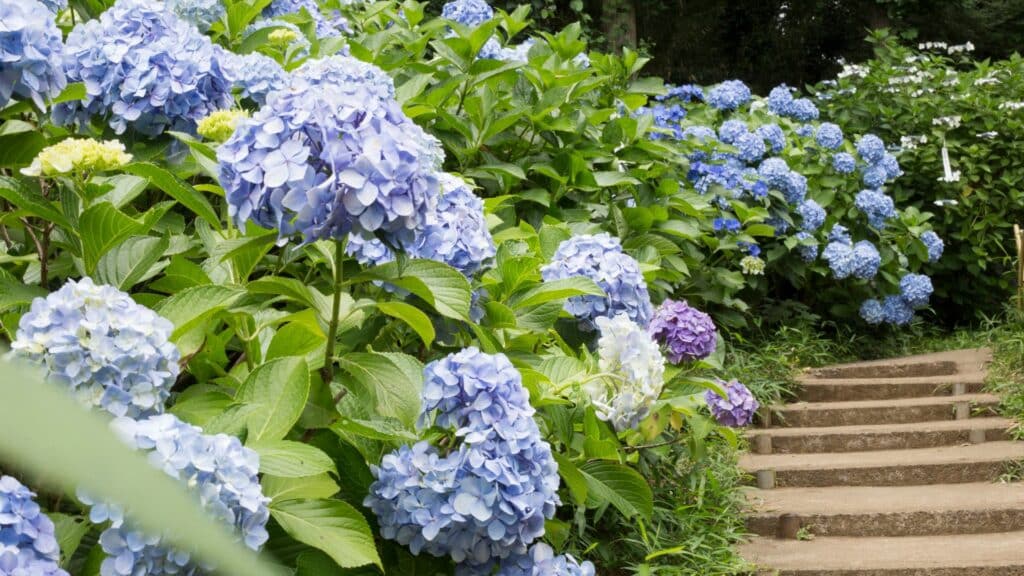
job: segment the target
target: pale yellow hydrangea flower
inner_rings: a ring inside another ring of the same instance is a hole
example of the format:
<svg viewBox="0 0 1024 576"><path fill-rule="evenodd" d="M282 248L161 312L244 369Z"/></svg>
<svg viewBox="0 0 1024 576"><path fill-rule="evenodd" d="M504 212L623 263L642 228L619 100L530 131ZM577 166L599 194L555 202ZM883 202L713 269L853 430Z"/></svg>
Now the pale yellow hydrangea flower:
<svg viewBox="0 0 1024 576"><path fill-rule="evenodd" d="M205 117L198 122L197 131L199 135L209 140L217 142L223 142L229 139L237 126L243 120L249 117L248 111L237 109L229 110L218 110Z"/></svg>
<svg viewBox="0 0 1024 576"><path fill-rule="evenodd" d="M271 43L283 46L286 46L299 38L299 34L293 30L285 28L280 28L273 31L268 35L268 39Z"/></svg>
<svg viewBox="0 0 1024 576"><path fill-rule="evenodd" d="M765 261L758 257L752 256L746 256L739 262L743 273L749 275L763 275L765 270L766 265Z"/></svg>
<svg viewBox="0 0 1024 576"><path fill-rule="evenodd" d="M29 176L52 176L73 173L80 174L107 171L119 168L132 161L132 156L126 152L123 144L115 140L103 141L84 138L73 138L63 140L40 151L29 167L22 169L22 173Z"/></svg>

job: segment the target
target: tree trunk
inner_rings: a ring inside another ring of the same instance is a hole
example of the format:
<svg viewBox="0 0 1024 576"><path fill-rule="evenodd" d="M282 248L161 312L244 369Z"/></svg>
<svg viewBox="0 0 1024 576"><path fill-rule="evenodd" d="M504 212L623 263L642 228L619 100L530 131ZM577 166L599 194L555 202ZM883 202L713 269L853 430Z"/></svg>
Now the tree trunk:
<svg viewBox="0 0 1024 576"><path fill-rule="evenodd" d="M611 0L602 3L601 16L601 23L602 29L608 41L609 46L613 52L618 52L624 47L637 48L637 13L635 0Z"/></svg>

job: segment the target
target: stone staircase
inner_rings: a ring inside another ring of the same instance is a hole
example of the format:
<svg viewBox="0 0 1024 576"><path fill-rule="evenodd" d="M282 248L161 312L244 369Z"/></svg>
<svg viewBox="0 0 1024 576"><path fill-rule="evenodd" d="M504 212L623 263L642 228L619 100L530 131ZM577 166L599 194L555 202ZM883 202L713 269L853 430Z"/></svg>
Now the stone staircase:
<svg viewBox="0 0 1024 576"><path fill-rule="evenodd" d="M1024 484L997 482L1024 457L1024 442L1012 442L1006 432L1014 423L996 415L998 397L982 393L989 350L974 349L817 369L800 378L803 387L799 403L770 407L766 412L772 426L749 433L753 453L743 456L740 466L756 478L758 488L748 490L752 508L747 527L756 536L740 548L741 555L765 573L786 576L1024 576Z"/></svg>

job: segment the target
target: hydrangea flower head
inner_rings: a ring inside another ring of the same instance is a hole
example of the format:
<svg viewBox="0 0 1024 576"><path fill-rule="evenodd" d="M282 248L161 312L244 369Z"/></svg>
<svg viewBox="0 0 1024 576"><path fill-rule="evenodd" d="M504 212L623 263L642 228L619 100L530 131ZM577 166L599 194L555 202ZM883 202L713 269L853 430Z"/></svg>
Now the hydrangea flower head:
<svg viewBox="0 0 1024 576"><path fill-rule="evenodd" d="M598 343L599 368L602 373L612 374L608 377L589 381L584 387L599 419L610 422L616 430L621 431L634 428L649 414L651 407L661 394L664 382L664 360L658 345L646 331L624 314L619 314L612 318L604 317L597 318L596 323L601 333Z"/></svg>
<svg viewBox="0 0 1024 576"><path fill-rule="evenodd" d="M67 0L39 0L49 11L55 15L66 8L67 8Z"/></svg>
<svg viewBox="0 0 1024 576"><path fill-rule="evenodd" d="M885 297L882 305L883 315L886 322L899 326L908 325L914 317L914 310L906 301L903 297L894 295Z"/></svg>
<svg viewBox="0 0 1024 576"><path fill-rule="evenodd" d="M721 110L734 110L747 103L751 97L751 91L741 80L729 80L719 84L710 90L707 95L707 103L714 108Z"/></svg>
<svg viewBox="0 0 1024 576"><path fill-rule="evenodd" d="M182 19L193 24L202 32L206 32L213 23L221 19L226 11L223 2L219 0L165 0L167 7Z"/></svg>
<svg viewBox="0 0 1024 576"><path fill-rule="evenodd" d="M713 230L717 232L722 231L733 233L738 232L742 226L738 220L731 218L718 217L713 220Z"/></svg>
<svg viewBox="0 0 1024 576"><path fill-rule="evenodd" d="M785 115L790 116L799 121L804 122L808 122L815 120L819 117L819 111L816 105L810 100L806 98L799 98L793 100L788 107Z"/></svg>
<svg viewBox="0 0 1024 576"><path fill-rule="evenodd" d="M343 90L357 91L365 90L369 96L384 101L394 100L395 96L394 82L390 76L378 67L350 56L336 55L331 57L309 60L295 70L294 75L313 84L327 84Z"/></svg>
<svg viewBox="0 0 1024 576"><path fill-rule="evenodd" d="M227 110L219 110L200 120L197 127L197 133L201 136L209 140L216 142L223 142L230 138L238 124L250 116L247 110L240 109L231 109Z"/></svg>
<svg viewBox="0 0 1024 576"><path fill-rule="evenodd" d="M885 183L887 179L887 174L884 167L880 164L866 165L862 173L862 181L863 185L869 188L876 189L882 187Z"/></svg>
<svg viewBox="0 0 1024 576"><path fill-rule="evenodd" d="M287 90L272 92L266 105L236 128L231 138L217 149L221 184L225 189L230 215L241 225L248 220L279 231L281 239L300 231L306 243L318 239L343 238L351 232L368 236L379 230L388 234L406 234L423 225L436 206L440 186L433 166L428 165L420 140L409 137L416 127L402 112L397 102L368 98L363 90L351 91L298 80Z"/></svg>
<svg viewBox="0 0 1024 576"><path fill-rule="evenodd" d="M304 10L310 15L315 26L317 37L326 38L336 37L350 30L346 19L338 13L333 18L329 18L321 11L317 0L273 0L263 11L263 16L270 19L300 13Z"/></svg>
<svg viewBox="0 0 1024 576"><path fill-rule="evenodd" d="M837 242L849 245L853 243L848 228L840 224L835 224L829 232L828 238L830 242Z"/></svg>
<svg viewBox="0 0 1024 576"><path fill-rule="evenodd" d="M790 170L785 160L777 157L773 157L763 160L758 169L758 173L766 182L770 187L779 190L783 190L790 185Z"/></svg>
<svg viewBox="0 0 1024 576"><path fill-rule="evenodd" d="M528 553L510 557L502 561L496 576L596 576L595 567L590 561L580 562L570 555L555 555L553 549L544 542L539 542L530 547ZM457 572L455 576L476 576L469 573L463 574Z"/></svg>
<svg viewBox="0 0 1024 576"><path fill-rule="evenodd" d="M853 276L862 279L871 279L876 275L881 262L881 257L876 247L870 242L866 240L856 242L852 249Z"/></svg>
<svg viewBox="0 0 1024 576"><path fill-rule="evenodd" d="M760 406L747 387L738 381L734 380L729 382L718 381L726 393L725 398L709 388L705 393L705 400L715 420L721 425L731 427L743 427L751 424L756 413Z"/></svg>
<svg viewBox="0 0 1024 576"><path fill-rule="evenodd" d="M21 318L12 349L17 354L43 364L51 378L69 387L79 400L89 406L103 409L117 416L139 417L163 412L165 402L179 372L180 352L169 339L173 330L172 324L149 309L136 303L126 294L110 286L96 286L89 277L78 281L70 280L59 290L32 302L30 311Z"/></svg>
<svg viewBox="0 0 1024 576"><path fill-rule="evenodd" d="M855 195L855 206L863 213L867 216L870 225L877 229L881 229L885 227L886 221L896 216L894 205L892 198L882 192L875 190L862 190Z"/></svg>
<svg viewBox="0 0 1024 576"><path fill-rule="evenodd" d="M35 0L6 0L0 3L0 85L0 108L5 107L14 95L30 99L41 109L45 109L47 101L57 96L67 85L62 63L63 44L61 32L56 25L53 12L45 5Z"/></svg>
<svg viewBox="0 0 1024 576"><path fill-rule="evenodd" d="M796 233L796 238L802 242L796 247L801 258L805 262L812 262L816 260L819 254L819 246L816 241L810 243L804 242L807 240L813 238L812 235L804 231Z"/></svg>
<svg viewBox="0 0 1024 576"><path fill-rule="evenodd" d="M928 276L920 274L906 274L900 281L900 290L902 298L906 301L908 305L915 309L926 307L933 291L933 286L931 280Z"/></svg>
<svg viewBox="0 0 1024 576"><path fill-rule="evenodd" d="M781 127L776 124L765 124L758 127L754 132L768 142L773 153L779 153L786 147L786 140L785 135Z"/></svg>
<svg viewBox="0 0 1024 576"><path fill-rule="evenodd" d="M883 158L882 162L880 164L885 171L887 180L891 180L899 177L904 173L896 157L890 153L886 153Z"/></svg>
<svg viewBox="0 0 1024 576"><path fill-rule="evenodd" d="M441 17L453 21L465 26L476 27L493 18L494 14L493 10L489 4L484 0L453 0L443 5Z"/></svg>
<svg viewBox="0 0 1024 576"><path fill-rule="evenodd" d="M680 140L681 139L695 139L703 143L708 142L713 142L717 140L717 136L714 130L706 126L689 126L683 130Z"/></svg>
<svg viewBox="0 0 1024 576"><path fill-rule="evenodd" d="M727 144L732 144L736 143L740 136L749 133L748 125L741 120L735 119L731 119L723 122L718 131L718 136L721 141Z"/></svg>
<svg viewBox="0 0 1024 576"><path fill-rule="evenodd" d="M818 128L815 137L817 143L825 149L833 150L839 148L843 143L843 134L841 128L837 125L833 123L822 123Z"/></svg>
<svg viewBox="0 0 1024 576"><path fill-rule="evenodd" d="M766 262L761 258L754 256L746 256L740 260L740 267L743 274L756 276L764 274L766 267Z"/></svg>
<svg viewBox="0 0 1024 576"><path fill-rule="evenodd" d="M116 433L129 445L146 452L151 463L189 488L206 511L234 530L244 544L252 550L259 550L268 539L269 499L263 495L258 476L260 459L256 452L243 446L238 438L224 434L205 435L200 428L187 424L169 413L140 420L119 417L111 424ZM96 502L82 493L78 497L85 503L95 505L90 515L95 523L111 519L111 525L100 534L99 542L107 556L100 566L101 576L123 576L127 574L143 574L150 576L177 574L202 574L213 568L194 561L188 552L168 547L162 536L140 532L115 504Z"/></svg>
<svg viewBox="0 0 1024 576"><path fill-rule="evenodd" d="M882 305L877 299L868 299L863 302L859 311L861 318L865 320L868 324L876 325L880 324L886 320L886 315Z"/></svg>
<svg viewBox="0 0 1024 576"><path fill-rule="evenodd" d="M921 234L920 239L925 246L927 250L929 262L933 263L938 261L942 256L944 249L944 241L933 231L929 230Z"/></svg>
<svg viewBox="0 0 1024 576"><path fill-rule="evenodd" d="M790 88L784 84L772 88L769 94L768 99L768 107L769 111L777 115L785 115L794 99Z"/></svg>
<svg viewBox="0 0 1024 576"><path fill-rule="evenodd" d="M832 157L832 167L837 173L844 174L851 174L856 168L856 161L852 154L845 152L837 152Z"/></svg>
<svg viewBox="0 0 1024 576"><path fill-rule="evenodd" d="M882 162L886 153L884 142L878 137L872 134L868 134L861 137L856 143L856 148L859 156L869 164L874 164Z"/></svg>
<svg viewBox="0 0 1024 576"><path fill-rule="evenodd" d="M667 84L665 93L655 97L655 100L661 101L672 100L680 100L685 103L696 101L700 102L704 100L704 91L699 85L693 84L678 85L678 86Z"/></svg>
<svg viewBox="0 0 1024 576"><path fill-rule="evenodd" d="M0 476L0 574L12 576L68 576L68 573L59 567L60 552L53 522L43 513L35 500L35 494L11 476Z"/></svg>
<svg viewBox="0 0 1024 576"><path fill-rule="evenodd" d="M85 125L94 117L104 118L117 134L122 134L129 128L142 135L155 136L169 130L194 133L196 122L216 110L232 107L231 86L223 71L212 42L193 26L166 10L162 4L143 0L118 0L97 19L81 23L67 37L64 62L69 81L85 83L86 96L83 100L60 104L54 108L54 119L59 123L77 122Z"/></svg>
<svg viewBox="0 0 1024 576"><path fill-rule="evenodd" d="M674 364L684 361L693 361L708 357L715 351L717 344L717 332L715 324L709 315L690 306L686 302L667 299L656 310L648 328L650 335L666 347L668 360Z"/></svg>
<svg viewBox="0 0 1024 576"><path fill-rule="evenodd" d="M749 132L741 135L736 141L735 144L739 152L739 158L744 161L750 163L756 162L764 156L767 150L764 140L759 134Z"/></svg>
<svg viewBox="0 0 1024 576"><path fill-rule="evenodd" d="M813 200L808 199L801 203L797 208L797 212L802 217L801 229L807 232L812 232L820 228L824 223L826 216L824 209L818 203Z"/></svg>
<svg viewBox="0 0 1024 576"><path fill-rule="evenodd" d="M786 183L782 190L784 197L789 204L793 205L797 205L803 202L806 194L808 185L806 176L796 171L791 171L787 178Z"/></svg>
<svg viewBox="0 0 1024 576"><path fill-rule="evenodd" d="M100 141L87 138L68 138L41 150L30 165L21 171L25 175L50 177L72 173L81 175L114 170L131 162L132 156L126 152L124 144L116 140Z"/></svg>
<svg viewBox="0 0 1024 576"><path fill-rule="evenodd" d="M217 46L222 71L234 90L238 90L243 98L247 98L262 106L266 101L267 96L270 92L285 88L288 82L288 75L277 61L270 57L257 52L241 55L221 49Z"/></svg>
<svg viewBox="0 0 1024 576"><path fill-rule="evenodd" d="M583 322L584 329L593 329L593 323L598 317L615 315L622 312L639 325L647 326L653 310L646 284L637 261L623 252L619 240L606 233L575 236L561 243L553 256L552 261L541 269L542 277L546 282L579 276L590 278L606 293L602 296L590 295L572 297L565 303L565 310Z"/></svg>

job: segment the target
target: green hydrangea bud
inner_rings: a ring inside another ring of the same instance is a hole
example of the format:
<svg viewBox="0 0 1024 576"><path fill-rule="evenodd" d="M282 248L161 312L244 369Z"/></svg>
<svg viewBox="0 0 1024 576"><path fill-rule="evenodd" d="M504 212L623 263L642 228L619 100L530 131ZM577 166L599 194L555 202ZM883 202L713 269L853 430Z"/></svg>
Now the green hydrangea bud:
<svg viewBox="0 0 1024 576"><path fill-rule="evenodd" d="M81 174L114 170L131 162L132 156L126 152L123 144L115 140L103 141L73 138L64 140L41 150L29 167L22 169L22 173L29 176L53 176L72 173Z"/></svg>
<svg viewBox="0 0 1024 576"><path fill-rule="evenodd" d="M197 131L199 135L209 140L217 142L223 142L230 138L238 124L243 120L249 117L249 112L239 109L231 109L229 110L218 110L205 117L198 122Z"/></svg>

